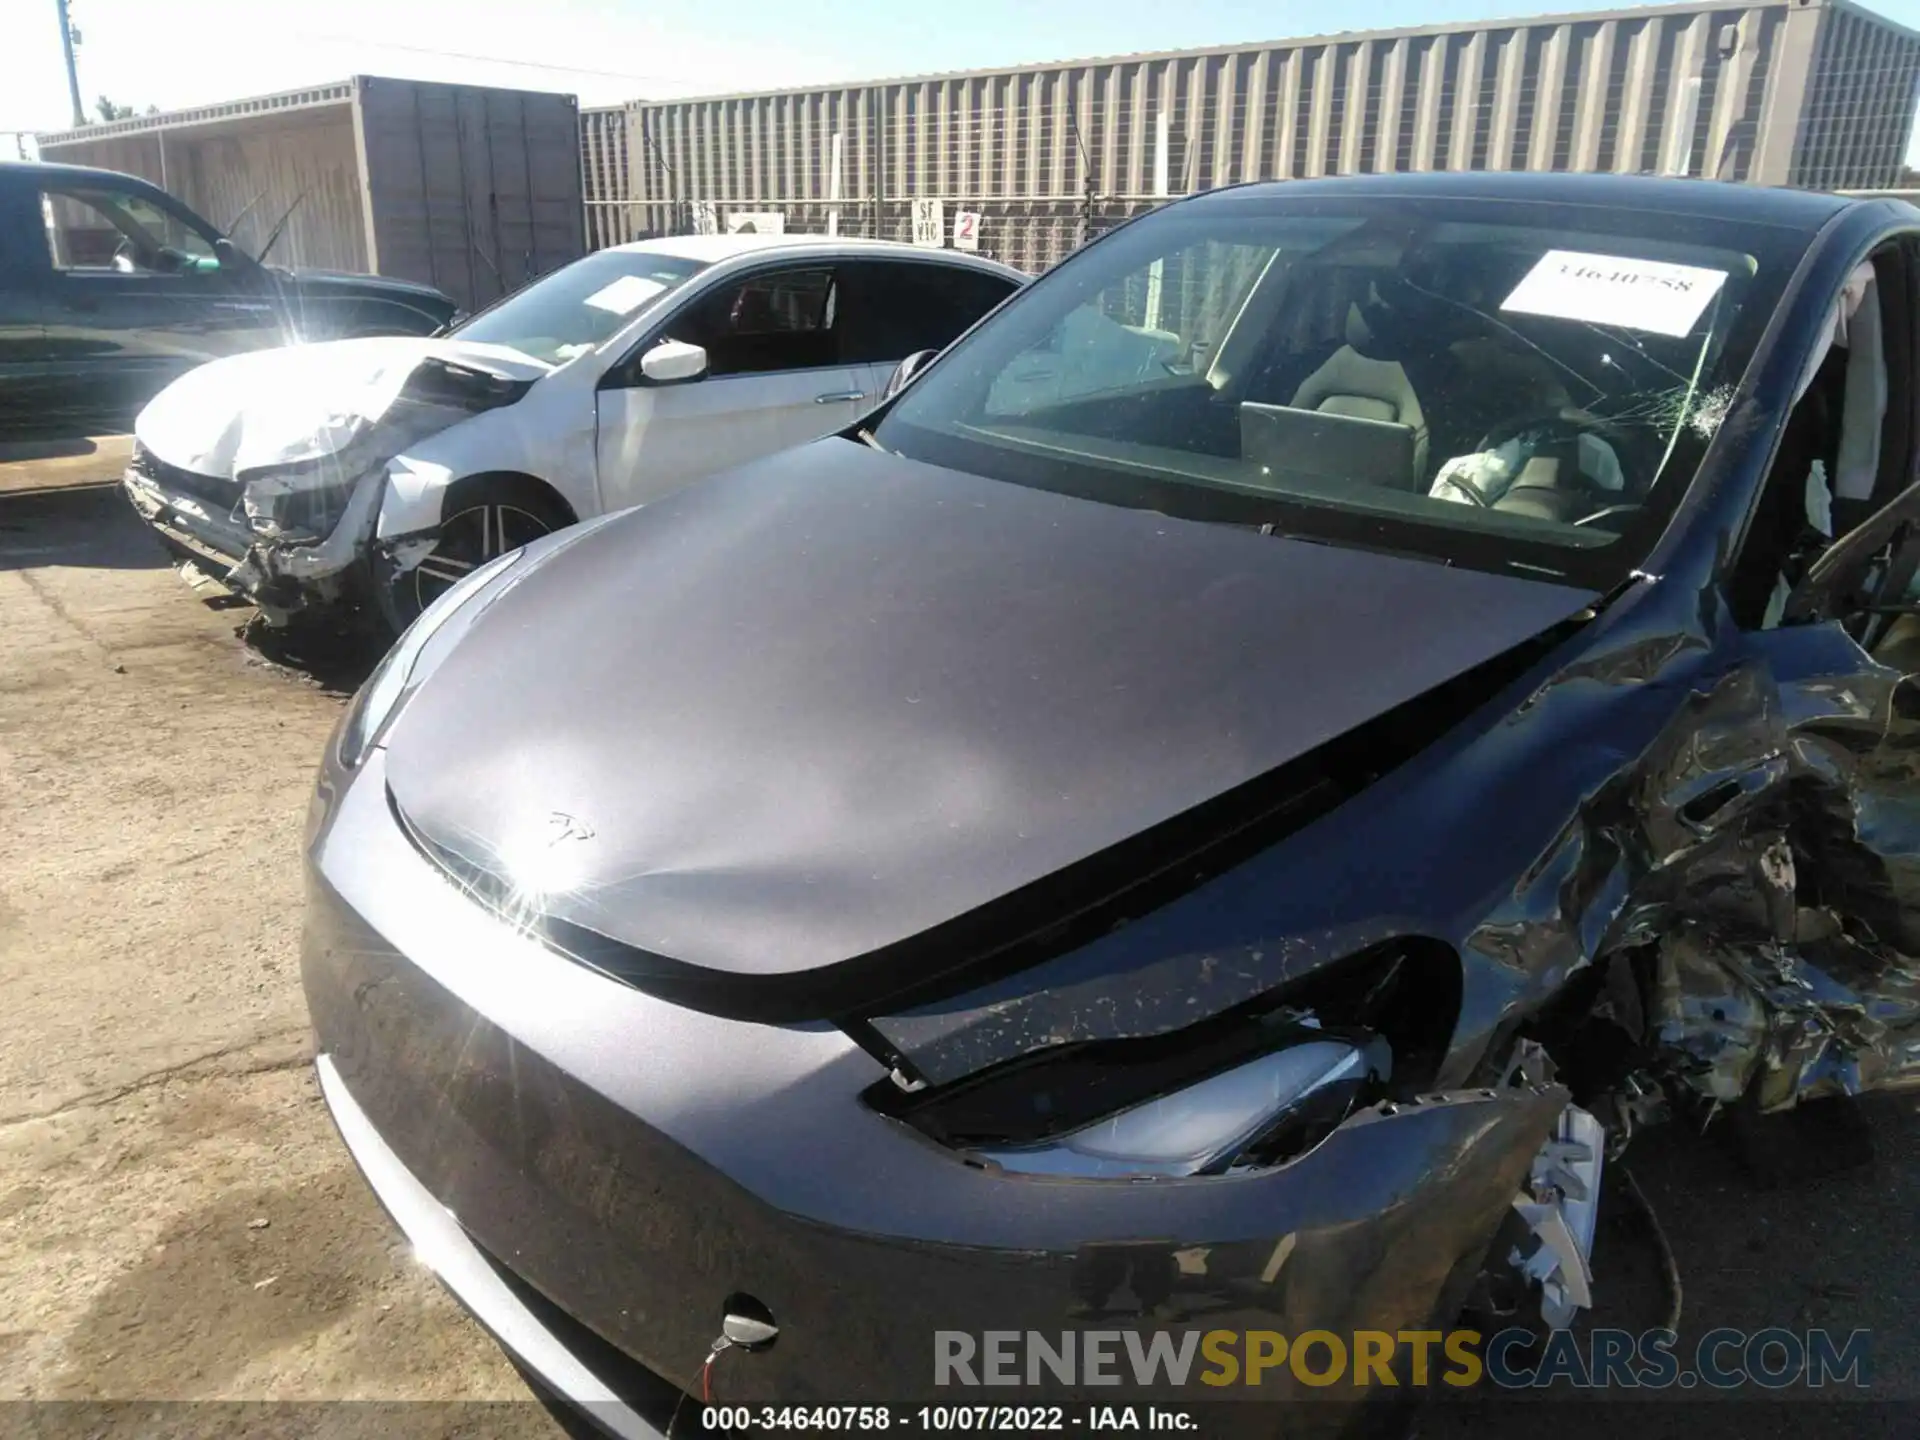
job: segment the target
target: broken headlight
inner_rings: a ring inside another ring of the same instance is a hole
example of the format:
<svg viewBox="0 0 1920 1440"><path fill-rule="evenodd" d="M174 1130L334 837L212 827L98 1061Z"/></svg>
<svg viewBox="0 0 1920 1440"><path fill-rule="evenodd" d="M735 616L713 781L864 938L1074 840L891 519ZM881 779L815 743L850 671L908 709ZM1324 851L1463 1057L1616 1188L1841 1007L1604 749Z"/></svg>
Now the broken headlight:
<svg viewBox="0 0 1920 1440"><path fill-rule="evenodd" d="M963 1155L1025 1173L1111 1179L1207 1175L1286 1162L1310 1150L1357 1110L1377 1101L1411 1099L1433 1082L1459 1013L1460 968L1457 956L1441 942L1410 937L1387 942L1323 966L1246 1004L1177 1030L1151 1035L1054 1044L934 1088L903 1089L891 1079L868 1088L867 1102Z"/></svg>
<svg viewBox="0 0 1920 1440"><path fill-rule="evenodd" d="M423 611L383 658L353 700L341 730L338 752L341 763L349 768L356 768L402 702L434 667L419 663L440 630L461 608L495 578L524 555L524 550L515 550L495 558L461 578Z"/></svg>
<svg viewBox="0 0 1920 1440"><path fill-rule="evenodd" d="M1387 1078L1392 1059L1385 1041L1376 1036L1364 1045L1341 1039L1311 1039L1274 1052L1041 1145L976 1152L1007 1169L1029 1173L1106 1178L1219 1174L1271 1152L1283 1159L1309 1148L1346 1117L1370 1086Z"/></svg>
<svg viewBox="0 0 1920 1440"><path fill-rule="evenodd" d="M295 543L314 543L328 538L338 526L357 487L378 471L384 472L384 463L346 476L330 456L314 466L262 475L245 483L240 504L248 529L260 538Z"/></svg>

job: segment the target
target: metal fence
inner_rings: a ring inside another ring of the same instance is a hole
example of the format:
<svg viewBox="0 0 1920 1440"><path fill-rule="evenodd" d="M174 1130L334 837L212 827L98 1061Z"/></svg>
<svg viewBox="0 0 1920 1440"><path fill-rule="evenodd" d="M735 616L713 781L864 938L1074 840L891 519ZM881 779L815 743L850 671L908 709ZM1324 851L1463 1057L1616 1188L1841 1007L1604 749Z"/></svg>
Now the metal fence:
<svg viewBox="0 0 1920 1440"><path fill-rule="evenodd" d="M1165 199L1236 182L1392 171L1529 169L1669 174L1829 188L1887 186L1899 176L1920 81L1920 38L1839 0L1768 0L1741 6L1684 5L1469 26L1349 34L1235 49L1175 53L624 107L624 170L612 134L582 138L595 243L743 224L954 245L964 223L980 250L1031 271L1045 268L1087 238Z"/></svg>

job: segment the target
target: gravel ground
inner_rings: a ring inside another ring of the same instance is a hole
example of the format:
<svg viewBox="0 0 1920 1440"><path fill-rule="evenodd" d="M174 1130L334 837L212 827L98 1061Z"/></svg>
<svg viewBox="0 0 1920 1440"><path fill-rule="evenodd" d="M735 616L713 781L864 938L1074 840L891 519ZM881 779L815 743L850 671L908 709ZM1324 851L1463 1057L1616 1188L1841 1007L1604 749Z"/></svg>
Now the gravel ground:
<svg viewBox="0 0 1920 1440"><path fill-rule="evenodd" d="M0 1296L0 1400L523 1402L369 1411L358 1432L490 1435L557 1435L503 1355L415 1263L351 1167L314 1089L296 955L301 898L297 840L315 756L355 678L352 664L303 670L270 661L236 634L251 612L182 579L112 488L89 483L119 470L124 441L0 453ZM1876 1165L1810 1184L1756 1191L1723 1147L1667 1130L1636 1144L1633 1165L1671 1234L1687 1286L1687 1334L1717 1325L1872 1328L1875 1396L1920 1397L1912 1308L1920 1291L1920 1243L1911 1224L1920 1128L1911 1099L1879 1099L1870 1108L1880 1147ZM1605 1323L1654 1325L1665 1308L1650 1247L1614 1206L1600 1243ZM1420 1425L1427 1434L1531 1432L1545 1416L1502 1406L1438 1405ZM290 1433L292 1410L189 1410L183 1432ZM1689 1407L1688 1435L1764 1433L1747 1407ZM60 1434L56 1410L0 1406L0 1424ZM1884 1414L1860 1406L1853 1430ZM68 1430L96 1431L84 1410Z"/></svg>

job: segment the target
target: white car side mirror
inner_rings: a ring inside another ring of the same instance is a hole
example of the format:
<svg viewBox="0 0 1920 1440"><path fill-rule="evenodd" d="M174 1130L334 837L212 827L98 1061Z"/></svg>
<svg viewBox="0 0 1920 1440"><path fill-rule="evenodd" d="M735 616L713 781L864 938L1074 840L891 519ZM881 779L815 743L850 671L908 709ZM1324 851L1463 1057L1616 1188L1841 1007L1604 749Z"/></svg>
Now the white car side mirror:
<svg viewBox="0 0 1920 1440"><path fill-rule="evenodd" d="M657 383L671 383L698 379L707 372L708 356L704 347L668 339L661 342L644 353L641 358L641 372L647 380Z"/></svg>
<svg viewBox="0 0 1920 1440"><path fill-rule="evenodd" d="M922 349L911 354L897 364L886 387L883 398L890 399L935 358L939 352L933 349Z"/></svg>

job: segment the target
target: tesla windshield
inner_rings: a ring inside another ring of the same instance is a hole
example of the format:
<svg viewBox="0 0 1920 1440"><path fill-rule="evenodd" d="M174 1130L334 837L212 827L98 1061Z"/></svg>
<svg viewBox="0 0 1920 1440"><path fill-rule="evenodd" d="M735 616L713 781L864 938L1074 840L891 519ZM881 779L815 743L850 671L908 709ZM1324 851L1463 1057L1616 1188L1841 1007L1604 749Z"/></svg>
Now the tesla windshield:
<svg viewBox="0 0 1920 1440"><path fill-rule="evenodd" d="M1684 492L1721 420L1805 240L1793 232L1671 215L1444 197L1330 197L1292 201L1268 195L1180 206L1124 228L1040 279L912 386L876 430L877 443L909 456L1002 479L1197 518L1272 525L1280 532L1429 554L1457 563L1590 577L1631 562Z"/></svg>
<svg viewBox="0 0 1920 1440"><path fill-rule="evenodd" d="M635 314L706 267L706 262L672 255L640 251L608 250L589 255L514 292L456 329L460 338L508 346L547 363L560 364L603 344Z"/></svg>

